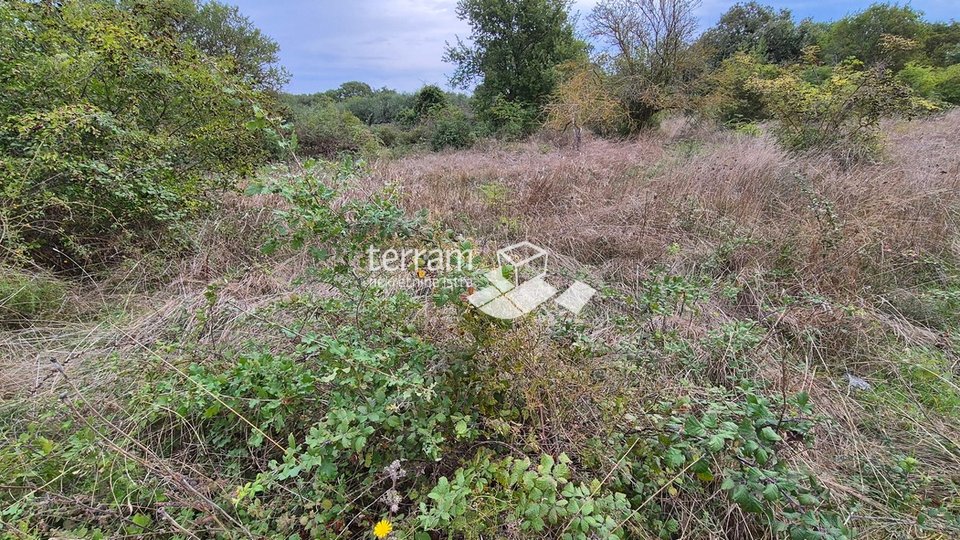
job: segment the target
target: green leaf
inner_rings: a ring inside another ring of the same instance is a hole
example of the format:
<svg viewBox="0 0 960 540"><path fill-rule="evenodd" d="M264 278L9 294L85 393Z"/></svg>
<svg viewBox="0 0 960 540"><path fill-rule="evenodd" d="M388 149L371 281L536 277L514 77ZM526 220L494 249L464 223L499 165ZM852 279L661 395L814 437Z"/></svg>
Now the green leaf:
<svg viewBox="0 0 960 540"><path fill-rule="evenodd" d="M664 454L664 459L668 467L675 468L682 466L686 459L683 453L679 449L675 448L671 448Z"/></svg>
<svg viewBox="0 0 960 540"><path fill-rule="evenodd" d="M689 416L686 420L684 426L684 431L687 436L696 437L702 436L705 432L704 428L698 420L694 416Z"/></svg>
<svg viewBox="0 0 960 540"><path fill-rule="evenodd" d="M724 438L719 435L714 435L709 438L708 444L708 449L712 452L718 452L722 450L724 446Z"/></svg>
<svg viewBox="0 0 960 540"><path fill-rule="evenodd" d="M760 431L760 435L764 440L772 442L781 441L782 437L773 430L770 426L766 426Z"/></svg>
<svg viewBox="0 0 960 540"><path fill-rule="evenodd" d="M131 517L132 522L142 529L145 529L151 525L152 520L148 515L138 513Z"/></svg>
<svg viewBox="0 0 960 540"><path fill-rule="evenodd" d="M760 514L763 513L763 507L759 502L750 492L745 486L737 486L733 491L731 497L737 504L747 512Z"/></svg>

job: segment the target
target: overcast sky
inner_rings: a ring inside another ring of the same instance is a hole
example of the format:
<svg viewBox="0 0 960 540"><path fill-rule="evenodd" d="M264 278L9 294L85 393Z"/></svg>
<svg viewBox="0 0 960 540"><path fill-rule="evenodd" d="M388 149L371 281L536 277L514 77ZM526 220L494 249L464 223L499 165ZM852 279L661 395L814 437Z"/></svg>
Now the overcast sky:
<svg viewBox="0 0 960 540"><path fill-rule="evenodd" d="M454 0L223 0L237 5L262 30L280 44L282 62L294 76L285 90L296 93L311 93L337 87L344 81L361 80L376 88L384 86L410 92L430 82L448 88L446 75L451 72L451 66L441 61L445 41L454 41L457 34L467 37L468 26L456 18ZM761 1L779 8L789 8L797 19L809 17L815 20L832 20L862 9L870 4L871 0L811 0ZM928 20L948 20L960 17L960 0L916 0L907 3L926 14ZM710 27L736 1L704 0L697 13L701 28ZM574 8L584 19L596 0L577 0Z"/></svg>

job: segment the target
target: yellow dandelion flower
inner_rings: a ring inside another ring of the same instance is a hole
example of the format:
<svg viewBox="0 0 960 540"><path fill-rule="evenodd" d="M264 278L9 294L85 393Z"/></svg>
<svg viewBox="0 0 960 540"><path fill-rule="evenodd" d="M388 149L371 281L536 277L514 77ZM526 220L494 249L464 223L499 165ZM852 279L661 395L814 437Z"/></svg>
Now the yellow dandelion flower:
<svg viewBox="0 0 960 540"><path fill-rule="evenodd" d="M380 521L374 526L373 533L376 538L381 539L386 538L393 530L393 526L390 521L384 519Z"/></svg>

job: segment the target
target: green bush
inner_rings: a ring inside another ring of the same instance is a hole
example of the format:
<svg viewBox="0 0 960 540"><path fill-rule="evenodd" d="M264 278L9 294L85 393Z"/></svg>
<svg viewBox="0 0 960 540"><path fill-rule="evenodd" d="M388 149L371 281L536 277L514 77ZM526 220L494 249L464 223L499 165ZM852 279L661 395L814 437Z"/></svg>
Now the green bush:
<svg viewBox="0 0 960 540"><path fill-rule="evenodd" d="M458 108L448 107L434 112L432 133L430 139L431 148L436 151L447 147L459 149L471 146L474 141L474 136L471 123L466 114Z"/></svg>
<svg viewBox="0 0 960 540"><path fill-rule="evenodd" d="M941 99L954 105L960 105L960 64L954 64L944 69L935 88L936 95Z"/></svg>
<svg viewBox="0 0 960 540"><path fill-rule="evenodd" d="M766 79L775 77L778 72L777 66L765 63L759 56L745 53L737 53L723 61L718 69L710 77L711 90L704 101L708 113L722 122L735 125L767 118L767 114L764 109L763 97L758 91L746 83L755 77Z"/></svg>
<svg viewBox="0 0 960 540"><path fill-rule="evenodd" d="M292 118L300 152L305 155L316 156L333 157L343 152L358 153L368 153L375 152L377 148L376 138L358 118L351 113L336 106L332 101L322 100L309 107L294 107Z"/></svg>
<svg viewBox="0 0 960 540"><path fill-rule="evenodd" d="M404 132L394 124L379 124L372 127L371 130L373 134L378 140L380 144L388 148L398 146L406 142Z"/></svg>
<svg viewBox="0 0 960 540"><path fill-rule="evenodd" d="M829 78L820 85L813 84L803 79L804 66L798 65L783 69L775 78L752 77L748 82L748 87L762 95L766 110L779 122L775 132L782 144L793 150L822 149L845 161L877 158L881 150L880 119L897 115L912 115L924 108L934 107L931 103L917 100L909 88L896 81L891 72L880 66L865 69L861 61L849 60L835 66Z"/></svg>
<svg viewBox="0 0 960 540"><path fill-rule="evenodd" d="M960 63L944 68L927 66L916 63L908 63L897 75L897 79L911 88L914 92L923 97L941 101L955 105L960 105Z"/></svg>
<svg viewBox="0 0 960 540"><path fill-rule="evenodd" d="M412 106L414 99L410 94L402 94L392 90L382 89L367 95L351 97L343 101L342 106L368 125L377 125L395 122L401 114Z"/></svg>
<svg viewBox="0 0 960 540"><path fill-rule="evenodd" d="M414 97L413 110L418 118L423 118L429 115L434 111L446 107L448 104L445 93L438 87L434 85L427 85L417 92Z"/></svg>
<svg viewBox="0 0 960 540"><path fill-rule="evenodd" d="M158 0L141 10L136 3L81 1L38 3L17 0L0 4L0 125L0 192L7 203L0 206L3 258L19 260L31 259L43 266L70 270L123 253L131 243L152 244L164 236L155 232L180 226L186 216L205 205L211 191L229 184L232 173L247 171L266 154L264 110L257 105L264 97L228 68L229 61L212 58L178 35L179 3L172 0ZM247 125L257 110L258 121Z"/></svg>
<svg viewBox="0 0 960 540"><path fill-rule="evenodd" d="M537 127L538 109L531 105L509 101L501 95L497 95L489 106L483 110L482 119L485 125L484 129L487 135L494 136L508 140L516 140L529 133Z"/></svg>

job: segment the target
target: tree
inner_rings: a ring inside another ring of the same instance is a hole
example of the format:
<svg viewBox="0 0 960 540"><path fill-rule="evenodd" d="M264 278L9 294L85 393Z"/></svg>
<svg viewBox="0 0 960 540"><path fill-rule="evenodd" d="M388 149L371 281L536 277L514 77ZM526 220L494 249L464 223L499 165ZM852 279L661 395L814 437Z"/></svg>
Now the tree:
<svg viewBox="0 0 960 540"><path fill-rule="evenodd" d="M789 10L774 11L774 8L751 1L735 5L722 15L717 25L703 34L700 41L712 51L712 64L717 65L738 52L749 52L759 54L764 61L772 63L785 63L799 59L803 48L812 43L812 35L813 25L806 20L799 25L795 24Z"/></svg>
<svg viewBox="0 0 960 540"><path fill-rule="evenodd" d="M560 67L564 75L554 94L552 101L547 107L548 119L546 125L561 132L572 129L574 146L578 151L581 147L583 126L603 131L610 131L625 115L620 101L609 92L606 75L600 67L590 63L572 61Z"/></svg>
<svg viewBox="0 0 960 540"><path fill-rule="evenodd" d="M924 45L926 56L934 66L945 67L960 63L960 22L953 21L949 23L934 23L929 26Z"/></svg>
<svg viewBox="0 0 960 540"><path fill-rule="evenodd" d="M458 37L456 45L447 44L444 60L457 65L450 81L454 86L465 88L480 80L475 93L478 110L482 116L499 99L536 113L547 101L559 77L555 67L561 63L584 55L586 45L574 36L574 28L568 14L570 0L458 0L457 17L468 22L472 28L468 45Z"/></svg>
<svg viewBox="0 0 960 540"><path fill-rule="evenodd" d="M188 13L183 22L180 31L183 35L193 40L202 51L209 55L221 58L231 58L234 63L235 72L245 77L256 88L278 91L289 79L289 73L279 65L279 47L276 42L261 32L237 7L211 0L200 4L189 3Z"/></svg>
<svg viewBox="0 0 960 540"><path fill-rule="evenodd" d="M686 86L699 72L699 56L689 44L697 29L694 11L699 5L699 0L603 0L592 10L588 21L591 34L609 47L603 56L615 76L613 81L633 123L639 127L649 124L657 112L678 106L688 92Z"/></svg>
<svg viewBox="0 0 960 540"><path fill-rule="evenodd" d="M447 101L446 96L442 89L435 85L426 85L417 92L414 97L413 109L417 116L422 118L426 116L430 113L431 109L443 107L447 105Z"/></svg>
<svg viewBox="0 0 960 540"><path fill-rule="evenodd" d="M373 95L374 91L368 84L360 81L350 81L342 83L337 89L326 91L325 94L335 101L342 102L355 97L367 97Z"/></svg>
<svg viewBox="0 0 960 540"><path fill-rule="evenodd" d="M869 65L882 61L893 70L899 70L916 54L916 50L902 50L892 53L885 47L884 36L892 36L922 43L926 30L926 26L922 19L922 14L908 6L902 6L876 3L863 11L835 22L823 39L822 47L827 58L835 63L850 57L854 57Z"/></svg>

